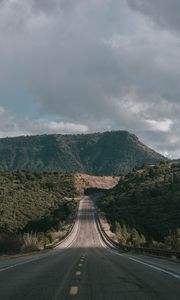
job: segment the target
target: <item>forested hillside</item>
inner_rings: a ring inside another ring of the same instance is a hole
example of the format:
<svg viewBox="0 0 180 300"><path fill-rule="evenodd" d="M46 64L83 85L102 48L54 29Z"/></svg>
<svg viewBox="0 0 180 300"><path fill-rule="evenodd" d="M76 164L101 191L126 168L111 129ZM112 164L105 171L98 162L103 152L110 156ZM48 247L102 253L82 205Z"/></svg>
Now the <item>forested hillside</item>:
<svg viewBox="0 0 180 300"><path fill-rule="evenodd" d="M66 220L69 215L73 212L75 202L66 198L67 197L73 198L76 194L72 175L53 173L44 173L16 172L14 173L0 173L0 232L9 233L14 233L24 231L46 231L53 228L57 229L60 221Z"/></svg>
<svg viewBox="0 0 180 300"><path fill-rule="evenodd" d="M36 172L19 171L17 172L1 172L0 175L0 253L12 252L18 252L24 248L28 250L36 250L43 247L47 244L53 241L55 237L54 232L61 230L67 225L72 223L76 215L77 206L77 202L73 199L77 194L74 184L74 175L55 172L48 173L44 172L40 173Z"/></svg>
<svg viewBox="0 0 180 300"><path fill-rule="evenodd" d="M130 173L123 177L115 188L105 194L97 203L100 209L104 212L106 217L111 224L113 229L119 237L119 241L123 244L128 244L139 245L144 244L154 246L161 242L158 246L168 246L172 249L180 249L180 168L180 164L170 163L161 163L158 165L148 166ZM134 237L134 242L132 242L132 233Z"/></svg>
<svg viewBox="0 0 180 300"><path fill-rule="evenodd" d="M82 135L53 135L31 136L0 139L0 170L5 171L23 170L36 171L53 171L57 170L63 172L70 172L72 171L97 175L103 175L124 174L130 171L136 166L140 166L144 163L156 163L165 159L164 157L141 143L136 136L125 131L117 131L113 132L98 133Z"/></svg>
<svg viewBox="0 0 180 300"><path fill-rule="evenodd" d="M74 221L76 216L79 195L83 193L86 188L110 188L117 184L119 177L97 177L84 174L51 172L41 172L19 171L13 172L0 172L0 253L10 251L19 252L26 244L30 246L25 248L38 249L51 242L56 237L60 238L62 230L65 234Z"/></svg>

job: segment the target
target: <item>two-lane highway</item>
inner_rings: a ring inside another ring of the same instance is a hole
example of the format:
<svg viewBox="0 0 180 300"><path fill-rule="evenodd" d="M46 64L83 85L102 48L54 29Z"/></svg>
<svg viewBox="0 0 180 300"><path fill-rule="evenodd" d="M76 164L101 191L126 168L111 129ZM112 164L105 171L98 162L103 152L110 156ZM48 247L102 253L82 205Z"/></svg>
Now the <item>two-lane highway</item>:
<svg viewBox="0 0 180 300"><path fill-rule="evenodd" d="M113 300L138 299L138 300L155 299L180 300L180 264L157 258L120 253L108 248L101 239L95 220L93 204L90 198L84 197L80 204L78 216L74 229L69 237L55 249L42 254L8 260L0 262L0 299L4 300L8 299L15 300L56 300L74 299L87 300Z"/></svg>

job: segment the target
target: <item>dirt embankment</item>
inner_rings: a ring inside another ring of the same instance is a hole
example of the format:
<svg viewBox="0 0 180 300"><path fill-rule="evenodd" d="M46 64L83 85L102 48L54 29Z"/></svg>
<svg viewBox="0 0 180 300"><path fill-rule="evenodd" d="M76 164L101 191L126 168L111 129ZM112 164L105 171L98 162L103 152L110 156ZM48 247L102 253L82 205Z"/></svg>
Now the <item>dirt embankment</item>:
<svg viewBox="0 0 180 300"><path fill-rule="evenodd" d="M102 189L109 189L113 188L117 184L120 179L120 177L118 176L93 176L85 174L80 173L76 173L78 174L75 174L75 186L76 188L79 193L83 194L85 190L93 188Z"/></svg>

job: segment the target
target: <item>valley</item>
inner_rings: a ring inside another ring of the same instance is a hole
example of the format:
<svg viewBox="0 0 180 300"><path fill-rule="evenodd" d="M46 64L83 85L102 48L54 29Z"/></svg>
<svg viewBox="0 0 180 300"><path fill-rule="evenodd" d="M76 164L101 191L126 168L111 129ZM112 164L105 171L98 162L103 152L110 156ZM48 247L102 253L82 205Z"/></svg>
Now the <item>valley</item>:
<svg viewBox="0 0 180 300"><path fill-rule="evenodd" d="M101 134L67 136L51 135L53 136L24 137L0 140L0 271L0 292L4 299L10 300L33 299L83 299L110 299L119 300L119 295L124 295L121 299L170 299L173 292L173 300L179 299L180 292L179 287L180 273L178 259L171 259L171 254L180 252L180 201L180 166L179 161L170 161L142 144L135 136L125 132L112 132ZM161 252L162 258L152 257L147 250L157 249ZM99 216L112 235L110 240L99 222ZM163 258L163 250L170 251L168 258ZM142 252L146 248L146 255Z"/></svg>

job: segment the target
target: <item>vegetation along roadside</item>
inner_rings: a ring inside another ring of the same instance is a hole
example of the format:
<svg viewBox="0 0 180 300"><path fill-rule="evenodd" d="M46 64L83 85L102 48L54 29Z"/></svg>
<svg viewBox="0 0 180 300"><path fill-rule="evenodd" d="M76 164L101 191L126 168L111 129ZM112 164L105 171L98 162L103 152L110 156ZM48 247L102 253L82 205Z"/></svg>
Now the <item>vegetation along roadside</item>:
<svg viewBox="0 0 180 300"><path fill-rule="evenodd" d="M117 186L109 191L106 191L103 196L96 200L96 204L111 226L111 230L114 232L119 243L124 246L139 246L154 247L178 251L180 251L180 163L166 163L162 162L157 165L147 165L122 177Z"/></svg>
<svg viewBox="0 0 180 300"><path fill-rule="evenodd" d="M74 179L73 174L69 174L56 172L38 172L18 171L16 172L1 172L0 175L0 253L17 253L21 251L30 251L43 249L48 244L52 243L57 237L61 238L67 231L69 227L73 222L75 217L78 203L74 198L77 194L74 184Z"/></svg>

